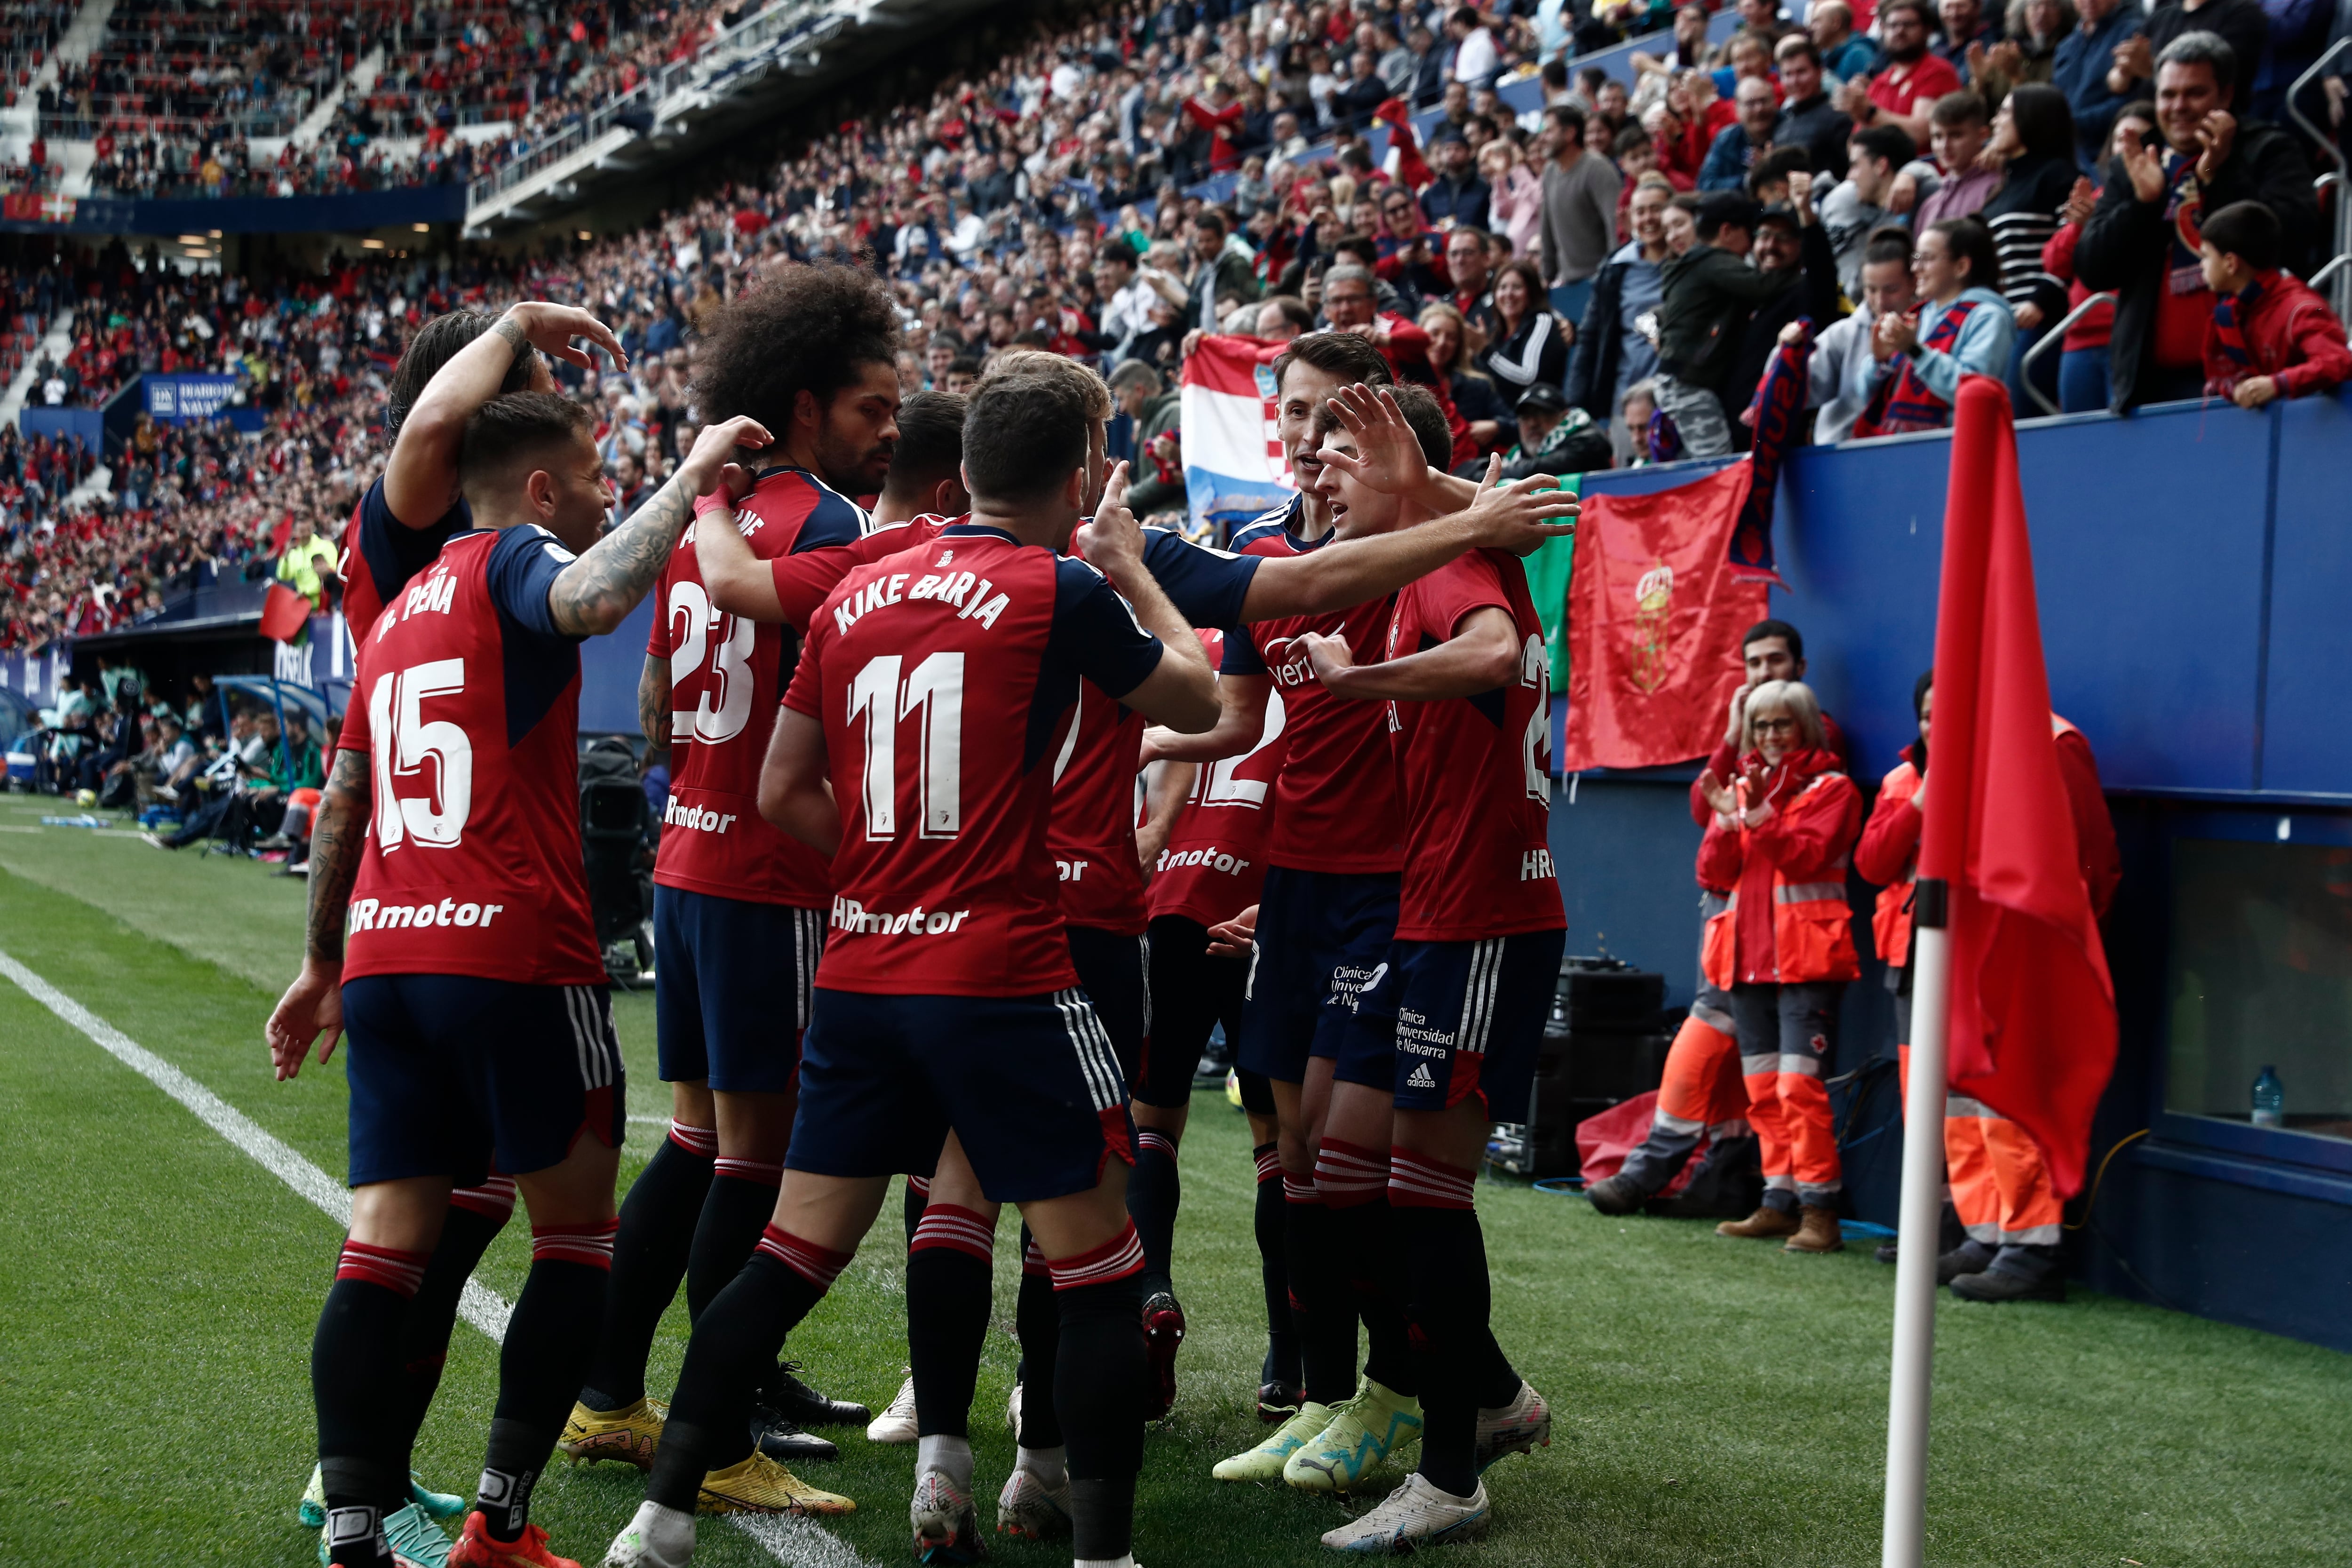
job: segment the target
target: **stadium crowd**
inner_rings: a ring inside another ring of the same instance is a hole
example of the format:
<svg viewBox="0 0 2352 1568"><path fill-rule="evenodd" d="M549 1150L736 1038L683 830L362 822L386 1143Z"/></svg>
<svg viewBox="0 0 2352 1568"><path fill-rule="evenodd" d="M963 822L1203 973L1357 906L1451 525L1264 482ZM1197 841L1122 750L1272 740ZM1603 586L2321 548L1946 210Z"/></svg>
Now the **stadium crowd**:
<svg viewBox="0 0 2352 1568"><path fill-rule="evenodd" d="M1805 320L1814 439L1935 426L1965 372L2016 377L2031 348L2095 289L2117 292L2131 353L2111 355L2109 312L2084 314L2035 368L2069 411L2213 391L2249 405L2336 384L2352 368L2331 313L2293 277L2319 248L2307 147L2273 125L2228 114L2249 74L2219 35L2171 26L2161 64L2132 41L2157 23L2097 1L2057 29L2045 5L1995 26L1966 4L1880 5L1872 41L1839 0L1822 0L1803 28L1748 0L1738 32L1707 47L1701 6L1683 7L1665 58L1637 56L1634 87L1561 66L1566 13L1501 16L1368 2L1356 7L1115 7L915 103L858 121L787 155L762 187L730 185L641 231L514 262L341 264L323 280L164 280L119 253L65 280L38 269L13 288L36 321L65 294L79 300L72 352L36 373L33 404L97 405L136 370L229 369L270 422L259 438L152 434L121 483L67 519L47 478L5 499L10 602L0 605L0 647L116 623L201 559L237 564L264 550L289 511L338 521L375 471L365 417L402 331L449 303L527 296L576 300L611 322L633 357L626 373L558 370L589 401L625 500L656 489L692 437L686 359L698 322L778 258L870 265L887 278L907 328L903 388L965 389L994 353L1024 345L1087 357L1112 374L1148 511L1184 510L1175 384L1197 332L1283 339L1322 324L1359 332L1447 408L1460 464L1499 452L1520 472L1562 472L1747 446L1759 383ZM712 16L618 9L568 44L519 13L517 46L593 73L600 39L707 30ZM2162 219L2193 198L2235 248L2207 264ZM1434 130L1376 159L1362 132L1426 101L1440 109ZM1525 124L1495 97L1496 81L1537 71L1549 107ZM1606 6L1574 26L1581 47L1659 18ZM26 471L50 475L64 458L25 442Z"/></svg>
<svg viewBox="0 0 2352 1568"><path fill-rule="evenodd" d="M149 253L142 266L120 244L82 263L16 269L5 284L21 320L43 321L62 301L74 300L73 346L62 360L35 364L31 405L99 407L141 372L223 372L236 379L230 407L259 415L258 429L242 431L227 417L176 425L138 416L121 449L100 457L76 437L0 431L0 648L39 647L53 637L94 634L152 612L199 567L266 570L291 521L331 524L344 515L383 461L371 438L384 374L413 327L461 301L513 287L509 277L461 268L437 273L395 262L339 263L323 278L179 276ZM107 489L81 489L102 459L110 469Z"/></svg>

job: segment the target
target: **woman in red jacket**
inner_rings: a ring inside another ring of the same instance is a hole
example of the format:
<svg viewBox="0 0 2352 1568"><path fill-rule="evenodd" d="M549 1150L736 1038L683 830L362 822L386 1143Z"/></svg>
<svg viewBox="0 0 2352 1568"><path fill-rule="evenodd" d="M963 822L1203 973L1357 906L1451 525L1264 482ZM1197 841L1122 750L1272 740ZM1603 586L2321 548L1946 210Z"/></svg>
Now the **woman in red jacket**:
<svg viewBox="0 0 2352 1568"><path fill-rule="evenodd" d="M1760 684L1748 698L1739 777L1727 785L1707 777L1706 797L1714 816L1700 847L1696 875L1703 885L1734 889L1726 909L1707 923L1702 966L1711 983L1729 992L1766 1182L1763 1204L1748 1220L1721 1224L1718 1234L1740 1237L1786 1237L1787 1251L1828 1252L1843 1248L1835 1205L1843 1180L1824 1074L1833 1052L1843 986L1860 973L1845 893L1845 869L1862 822L1860 795L1829 751L1815 695L1801 681Z"/></svg>

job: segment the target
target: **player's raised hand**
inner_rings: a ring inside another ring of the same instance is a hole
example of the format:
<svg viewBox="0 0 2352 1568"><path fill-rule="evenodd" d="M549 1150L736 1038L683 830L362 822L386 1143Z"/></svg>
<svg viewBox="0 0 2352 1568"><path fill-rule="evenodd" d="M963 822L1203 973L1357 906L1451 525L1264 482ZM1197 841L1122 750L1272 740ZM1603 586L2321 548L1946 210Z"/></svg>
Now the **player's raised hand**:
<svg viewBox="0 0 2352 1568"><path fill-rule="evenodd" d="M573 307L544 301L525 301L513 306L509 313L533 346L551 356L561 358L583 369L597 368L589 352L573 344L572 339L583 338L609 353L620 368L627 368L627 355L612 330L588 311Z"/></svg>
<svg viewBox="0 0 2352 1568"><path fill-rule="evenodd" d="M740 448L760 449L771 445L772 437L762 425L747 416L740 416L719 424L703 426L688 456L680 464L673 482L684 482L690 495L698 496L715 491L728 469L735 469L738 479L747 479L734 457ZM740 492L729 481L730 494L738 499L750 489L748 482Z"/></svg>
<svg viewBox="0 0 2352 1568"><path fill-rule="evenodd" d="M1129 479L1129 465L1123 459L1113 464L1105 482L1103 492L1088 527L1084 550L1086 560L1118 583L1124 574L1141 567L1143 547L1141 529L1126 500Z"/></svg>
<svg viewBox="0 0 2352 1568"><path fill-rule="evenodd" d="M1326 446L1320 453L1323 462L1345 471L1372 489L1387 494L1412 494L1426 484L1430 468L1419 442L1391 392L1359 384L1342 388L1329 400L1329 407L1356 441L1357 451L1350 455Z"/></svg>
<svg viewBox="0 0 2352 1568"><path fill-rule="evenodd" d="M313 1041L319 1042L318 1059L323 1066L330 1058L343 1029L340 969L309 958L273 1011L264 1030L279 1082L296 1077Z"/></svg>
<svg viewBox="0 0 2352 1568"><path fill-rule="evenodd" d="M1571 492L1558 488L1559 480L1550 475L1530 475L1506 484L1499 482L1501 458L1492 456L1477 494L1465 514L1473 521L1478 547L1507 550L1520 556L1530 554L1551 538L1572 535L1580 505Z"/></svg>

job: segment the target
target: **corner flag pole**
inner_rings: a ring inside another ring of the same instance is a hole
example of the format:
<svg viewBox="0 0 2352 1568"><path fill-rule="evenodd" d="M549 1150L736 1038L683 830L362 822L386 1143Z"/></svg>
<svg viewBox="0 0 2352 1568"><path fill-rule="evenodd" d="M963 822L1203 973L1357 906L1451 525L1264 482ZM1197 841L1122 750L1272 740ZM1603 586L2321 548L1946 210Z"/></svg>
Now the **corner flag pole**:
<svg viewBox="0 0 2352 1568"><path fill-rule="evenodd" d="M1915 886L1912 1030L1905 1114L1906 1131L1902 1171L1881 1568L1920 1568L1924 1562L1925 1492L1931 1396L1937 1261L1940 1247L1941 1191L1945 1172L1942 1133L1948 1045L1948 931L1945 928L1947 883L1921 878Z"/></svg>
<svg viewBox="0 0 2352 1568"><path fill-rule="evenodd" d="M1934 676L1934 739L1914 907L1913 1000L1890 1384L1882 1568L1922 1568L1936 1298L1944 1163L1943 1137L1950 1007L1949 889L1965 876L1974 807L1978 720L1994 452L2012 437L2007 395L1998 383L1974 375L1964 379L1958 396L1945 518Z"/></svg>

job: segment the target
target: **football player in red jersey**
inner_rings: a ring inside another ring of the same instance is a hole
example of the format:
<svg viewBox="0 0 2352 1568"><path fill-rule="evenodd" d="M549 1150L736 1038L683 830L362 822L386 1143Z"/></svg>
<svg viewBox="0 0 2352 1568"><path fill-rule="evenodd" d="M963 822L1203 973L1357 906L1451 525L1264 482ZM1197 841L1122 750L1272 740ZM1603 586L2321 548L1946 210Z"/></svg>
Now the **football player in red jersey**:
<svg viewBox="0 0 2352 1568"><path fill-rule="evenodd" d="M1054 760L1053 845L1074 963L1135 1093L1142 1136L1129 1195L1145 1247L1160 1414L1172 1394L1172 1357L1184 1328L1168 1280L1168 1254L1176 1208L1174 1150L1189 1101L1193 1053L1171 1052L1149 1074L1141 932L1148 920L1129 805L1144 724L1131 708L1081 684L1076 721ZM1168 530L1144 529L1146 563L1187 620L1214 626L1381 598L1403 583L1481 543L1528 549L1561 529L1543 520L1573 509L1533 497L1533 483L1489 492L1475 510L1416 531L1304 556L1235 556L1194 546ZM984 1329L989 1307L990 1238L998 1214L951 1141L936 1175L934 1223L910 1233L910 1312L927 1319L932 1311ZM1027 1261L1020 1311L1026 1369L1020 1419L1022 1459L1000 1500L1000 1525L1013 1533L1053 1533L1062 1482L1052 1378L1055 1314L1043 1257L1024 1247ZM762 567L720 532L697 535L714 601L756 616L793 616L809 590L809 578L829 556L851 560L876 549L878 534L845 552L822 552ZM1001 355L988 376L1024 374L1060 381L1087 405L1092 472L1098 472L1111 401L1098 376L1060 355L1016 353ZM971 1369L948 1392L921 1399L916 1436L963 1436L981 1331L971 1330ZM1078 894L1089 875L1099 892Z"/></svg>
<svg viewBox="0 0 2352 1568"><path fill-rule="evenodd" d="M557 390L544 356L555 355L589 369L593 359L572 341L584 338L625 368L626 357L611 331L583 310L541 301L524 301L496 317L465 309L434 318L412 337L385 389L384 437L391 447L385 469L364 491L341 539L344 615L355 644L364 637L381 609L436 556L445 541L472 525L457 480L459 447L467 418L491 398L509 392Z"/></svg>
<svg viewBox="0 0 2352 1568"><path fill-rule="evenodd" d="M1142 935L1149 921L1131 805L1145 723L1130 710L1082 685L1076 722L1056 762L1052 835L1074 963L1128 1074L1135 1097L1139 1144L1129 1196L1147 1257L1147 1331L1161 1415L1174 1399L1173 1360L1185 1326L1173 1292L1170 1259L1179 1195L1176 1161L1198 1049L1151 1053ZM1480 542L1528 550L1560 528L1542 520L1565 510L1559 501L1532 499L1533 485L1489 493L1475 509L1412 533L1364 538L1348 547L1303 557L1235 556L1193 545L1171 530L1146 529L1146 562L1181 615L1194 626L1221 626L1373 601ZM1091 371L1060 356L1034 353L1003 355L1000 369L1060 378L1087 400L1097 450L1112 411L1108 390ZM1024 1291L1034 1305L1026 1319L1039 1330L1024 1340L1029 1371L1044 1376L1054 1360L1035 1342L1050 1336L1053 1322L1039 1260L1032 1256ZM951 1144L939 1177L948 1202L992 1224L995 1211L971 1184ZM1021 1405L1024 1457L1056 1447L1050 1394L1032 1405L1024 1385ZM985 1301L985 1273L975 1271L967 1285L979 1315ZM1017 1512L1018 1469L1000 1503L1001 1517ZM976 1247L970 1249L976 1271L987 1263ZM1015 1518L1005 1527L1028 1533L1029 1524ZM1033 1413L1047 1431L1031 1433Z"/></svg>
<svg viewBox="0 0 2352 1568"><path fill-rule="evenodd" d="M354 646L365 639L382 608L432 563L447 539L473 525L458 487L457 462L465 423L483 404L506 392L556 390L546 359L554 354L586 368L593 362L575 338L605 350L625 367L626 358L610 330L582 310L541 301L524 301L498 316L466 309L432 319L411 338L384 391L384 434L390 448L385 470L364 491L341 536L342 610ZM452 1193L449 1215L404 1323L402 1358L412 1440L437 1390L463 1289L488 1246L510 1217L516 1196L512 1177L493 1172L480 1184ZM322 1477L315 1468L297 1513L307 1524L324 1524ZM453 1517L464 1500L419 1487L414 1500L436 1518Z"/></svg>
<svg viewBox="0 0 2352 1568"><path fill-rule="evenodd" d="M1169 763L1162 786L1181 801L1150 873L1150 979L1153 1027L1147 1047L1147 1078L1173 1090L1174 1068L1190 1059L1203 1062L1212 1030L1222 1024L1229 1047L1238 1040L1248 972L1246 948L1219 942L1215 933L1243 920L1253 923L1263 881L1276 779L1285 750L1280 698L1270 694L1259 742L1244 755L1211 763ZM1253 1138L1257 1185L1254 1217L1267 1315L1268 1346L1261 1370L1258 1413L1279 1422L1296 1413L1299 1378L1297 1342L1291 1327L1275 1111L1267 1079L1254 1073L1241 1089ZM1222 663L1224 631L1202 628L1199 634L1213 665ZM1139 1136L1148 1117L1157 1123L1162 1107L1145 1109L1139 1096ZM1180 1119L1189 1107L1172 1107Z"/></svg>
<svg viewBox="0 0 2352 1568"><path fill-rule="evenodd" d="M673 750L673 783L653 878L660 1075L672 1088L672 1132L633 1184L623 1208L604 1330L561 1444L569 1457L650 1465L663 1422L645 1391L646 1363L659 1321L684 1278L690 1311L697 1316L749 1257L772 1208L794 1115L799 1050L831 889L824 860L760 817L755 798L761 760L798 639L782 628L714 609L690 542L681 542L664 570L638 696L647 742ZM859 541L867 518L846 496L879 489L897 438L898 317L883 284L862 269L789 265L776 268L709 322L697 352L695 396L706 418L750 417L778 437L733 509L705 510L694 528L737 533L761 560L794 560ZM782 1366L764 1373L753 1414L764 1449L778 1459L832 1458L835 1446L801 1426L867 1421L866 1406L828 1400Z"/></svg>
<svg viewBox="0 0 2352 1568"><path fill-rule="evenodd" d="M1392 1551L1475 1537L1486 1529L1488 1504L1478 1473L1501 1455L1549 1443L1549 1412L1494 1343L1486 1257L1473 1203L1475 1170L1495 1107L1525 1104L1564 945L1564 910L1549 848L1550 724L1545 637L1517 558L1486 550L1460 558L1401 591L1388 627L1383 661L1367 664L1342 637L1308 633L1302 640L1316 678L1328 693L1384 707L1396 762L1406 847L1394 941L1361 1009L1391 1025L1389 1055L1343 1053L1336 1066L1324 1145L1385 1148L1392 1247L1403 1264L1403 1310L1412 1326L1425 1421L1418 1472L1370 1512L1322 1537L1332 1549ZM1345 1467L1349 1459L1302 1451L1301 1463Z"/></svg>
<svg viewBox="0 0 2352 1568"><path fill-rule="evenodd" d="M1336 699L1314 682L1300 638L1312 632L1337 635L1372 657L1385 633L1391 605L1384 600L1333 615L1255 621L1225 643L1221 724L1208 736L1158 743L1158 752L1202 762L1245 752L1262 735L1268 692L1282 688L1286 741L1255 936L1257 951L1243 1020L1238 1062L1276 1086L1292 1296L1304 1373L1300 1406L1266 1441L1214 1467L1218 1479L1269 1481L1278 1477L1307 1489L1347 1489L1353 1480L1316 1461L1322 1451L1347 1452L1359 1471L1418 1433L1417 1368L1393 1303L1364 1283L1385 1249L1386 1150L1332 1136L1324 1127L1335 1063L1384 1058L1391 1049L1382 1023L1365 1010L1393 937L1403 829L1382 717ZM1328 405L1315 424L1326 436L1314 484L1330 510L1335 541L1417 534L1418 508L1365 487L1329 459L1354 444ZM1403 388L1397 395L1431 464L1442 461L1452 442L1435 401ZM1356 1321L1360 1314L1370 1334L1361 1391L1356 1391Z"/></svg>
<svg viewBox="0 0 2352 1568"><path fill-rule="evenodd" d="M898 414L898 435L866 534L851 543L761 558L736 530L695 531L698 570L714 609L763 625L782 624L798 634L848 570L923 544L970 508L961 471L962 427L966 406L961 395L926 392L906 398ZM913 1443L920 1434L911 1374L887 1408L870 1421L866 1431L870 1442ZM904 1229L911 1249L928 1194L928 1173L908 1172L903 1205ZM730 498L706 497L697 503L698 512L724 509ZM730 488L750 482L739 470Z"/></svg>
<svg viewBox="0 0 2352 1568"><path fill-rule="evenodd" d="M868 533L877 532L920 517L958 518L970 510L970 497L963 486L961 467L964 397L940 392L919 392L905 398L898 414L899 435L886 479L871 510Z"/></svg>
<svg viewBox="0 0 2352 1568"><path fill-rule="evenodd" d="M459 534L378 618L360 652L355 698L315 828L307 956L267 1026L279 1077L292 1077L314 1041L323 1060L347 1026L352 1224L312 1349L330 1562L341 1568L380 1568L447 1544L408 1500L410 1426L399 1398L403 1323L456 1187L494 1167L514 1178L533 1221L533 1263L507 1335L478 1506L448 1561L461 1568L561 1568L527 1510L596 1333L614 1229L613 1187L625 1113L623 1077L583 872L577 801L578 642L615 628L652 586L692 509L738 444L765 445L766 433L742 418L708 428L662 492L601 540L610 496L583 408L554 395L524 392L492 399L469 420L458 463L466 500L487 530Z"/></svg>
<svg viewBox="0 0 2352 1568"><path fill-rule="evenodd" d="M761 795L769 819L835 858L832 925L803 1053L802 1102L773 1223L753 1258L698 1321L645 1504L607 1553L607 1563L677 1565L691 1552L696 1505L777 1507L757 1489L762 1457L744 1436L745 1381L827 1289L877 1214L890 1175L924 1158L953 1131L985 1190L1022 1207L1051 1268L1062 1320L1060 1404L1069 1442L1076 1556L1106 1564L1131 1564L1133 1485L1140 1457L1140 1248L1123 1204L1130 1128L1118 1062L1070 964L1045 846L1053 756L1081 678L1180 731L1205 730L1217 717L1213 680L1189 631L1151 577L1116 475L1086 563L1060 559L1094 489L1087 404L1063 381L1016 371L977 390L967 416L965 466L975 510L925 547L853 570L818 613L787 696ZM977 1552L968 1443L929 1436L920 1455L915 1515L946 1526L918 1550ZM957 1352L915 1333L916 1364Z"/></svg>

